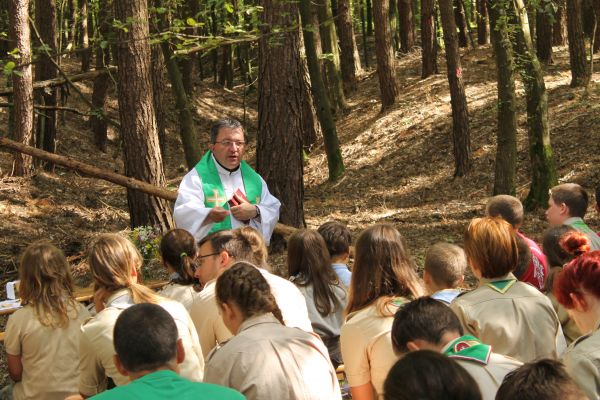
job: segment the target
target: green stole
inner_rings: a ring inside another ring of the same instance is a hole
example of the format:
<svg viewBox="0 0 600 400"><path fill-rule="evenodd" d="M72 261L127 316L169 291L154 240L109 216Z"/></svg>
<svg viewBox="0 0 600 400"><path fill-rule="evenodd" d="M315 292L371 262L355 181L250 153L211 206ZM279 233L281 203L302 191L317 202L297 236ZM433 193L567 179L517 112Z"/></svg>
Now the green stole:
<svg viewBox="0 0 600 400"><path fill-rule="evenodd" d="M212 152L208 151L194 168L201 178L204 197L204 203L207 208L211 208L219 206L229 210L229 205L225 193L215 162L212 158ZM240 166L246 196L251 204L256 204L260 203L260 197L262 193L262 182L260 177L246 162L242 160ZM227 215L223 221L214 224L209 234L218 231L232 229L231 216Z"/></svg>
<svg viewBox="0 0 600 400"><path fill-rule="evenodd" d="M485 365L488 363L492 350L491 346L484 344L479 340L473 336L465 335L458 338L451 343L443 353L445 355L449 357L454 358L478 362Z"/></svg>

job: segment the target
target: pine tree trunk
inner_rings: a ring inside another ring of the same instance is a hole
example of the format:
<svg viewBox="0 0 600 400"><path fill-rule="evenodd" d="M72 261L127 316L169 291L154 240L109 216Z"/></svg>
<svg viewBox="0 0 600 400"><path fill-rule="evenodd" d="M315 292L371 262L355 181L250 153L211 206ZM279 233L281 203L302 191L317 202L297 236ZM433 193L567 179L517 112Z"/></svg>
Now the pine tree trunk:
<svg viewBox="0 0 600 400"><path fill-rule="evenodd" d="M594 54L600 51L600 0L592 0L593 4L594 15L596 27L595 32L593 48L593 52Z"/></svg>
<svg viewBox="0 0 600 400"><path fill-rule="evenodd" d="M362 42L364 62L365 68L369 68L368 50L367 39L366 21L365 16L365 12L364 8L363 3L364 0L360 0L360 11Z"/></svg>
<svg viewBox="0 0 600 400"><path fill-rule="evenodd" d="M338 27L340 50L341 71L344 84L347 92L352 92L356 90L358 80L357 76L361 71L360 59L358 57L358 51L355 52L356 46L356 42L353 29L352 19L350 11L350 0L339 0L337 5L338 17Z"/></svg>
<svg viewBox="0 0 600 400"><path fill-rule="evenodd" d="M337 46L337 36L330 5L330 0L316 0L316 6L320 29L322 53L331 55L324 60L327 74L328 91L334 111L342 110L347 107L344 91L341 68L340 55Z"/></svg>
<svg viewBox="0 0 600 400"><path fill-rule="evenodd" d="M572 79L570 85L572 87L584 87L588 85L590 80L590 72L586 60L586 54L581 12L582 12L582 0L566 0L567 10L567 21L569 48L569 55Z"/></svg>
<svg viewBox="0 0 600 400"><path fill-rule="evenodd" d="M372 0L366 0L366 26L367 36L372 36L373 34L373 11Z"/></svg>
<svg viewBox="0 0 600 400"><path fill-rule="evenodd" d="M424 79L438 72L437 67L436 37L435 20L435 0L422 0L421 7L421 31L422 53L422 71L421 78Z"/></svg>
<svg viewBox="0 0 600 400"><path fill-rule="evenodd" d="M97 17L99 34L98 40L95 44L96 48L96 59L95 63L96 69L104 68L110 64L111 58L111 53L110 48L106 42L103 49L100 43L107 40L110 32L110 21L112 6L112 1L106 1L103 7L99 8ZM107 93L111 83L111 78L109 74L103 74L96 77L93 82L92 98L91 99L94 110L104 110ZM107 152L107 121L103 118L93 114L90 119L90 123L94 138L94 142L97 148L103 152Z"/></svg>
<svg viewBox="0 0 600 400"><path fill-rule="evenodd" d="M456 27L453 12L452 0L439 0L439 7L446 51L447 71L451 97L453 127L452 134L455 165L454 177L463 176L471 169L471 152L468 110L462 72Z"/></svg>
<svg viewBox="0 0 600 400"><path fill-rule="evenodd" d="M463 5L461 0L454 0L454 13L456 25L459 31L458 38L458 42L459 46L463 48L468 46L468 40L467 31L466 18Z"/></svg>
<svg viewBox="0 0 600 400"><path fill-rule="evenodd" d="M317 114L323 133L328 162L329 174L329 181L335 181L344 173L344 166L335 124L325 87L320 71L314 35L311 28L311 0L300 0L300 11L306 56L311 82L311 89Z"/></svg>
<svg viewBox="0 0 600 400"><path fill-rule="evenodd" d="M388 7L389 3L385 0L374 0L373 6L375 25L375 38L377 62L377 71L382 103L382 111L386 110L395 103L397 94L397 86L395 78L394 59L392 51L391 38L388 16Z"/></svg>
<svg viewBox="0 0 600 400"><path fill-rule="evenodd" d="M555 0L556 14L554 19L553 30L553 46L562 46L567 45L568 35L567 25L566 10L566 0Z"/></svg>
<svg viewBox="0 0 600 400"><path fill-rule="evenodd" d="M166 122L167 114L164 107L166 107L164 94L167 90L164 77L165 64L161 46L160 44L153 44L151 47L151 74L153 98L153 104L157 126L157 133L159 141L159 145L162 157L164 167L164 162L167 157L166 134Z"/></svg>
<svg viewBox="0 0 600 400"><path fill-rule="evenodd" d="M35 4L36 10L44 12L36 12L36 26L40 35L41 39L47 47L50 54L55 54L57 50L57 21L56 4L54 0L36 0ZM43 115L40 115L38 121L38 147L46 151L54 153L56 149L56 145L57 115L56 110L44 110ZM53 60L48 57L45 52L41 52L38 63L36 65L36 80L40 81L53 79L57 77L57 71L53 63ZM57 92L56 88L44 88L40 93L44 105L54 107L57 105ZM52 163L45 163L44 168L49 171L53 171L54 167Z"/></svg>
<svg viewBox="0 0 600 400"><path fill-rule="evenodd" d="M483 45L490 43L489 22L488 14L487 5L485 0L476 0L477 8L478 11L477 16L478 43L478 44Z"/></svg>
<svg viewBox="0 0 600 400"><path fill-rule="evenodd" d="M151 77L151 67L147 1L143 0L115 1L115 18L121 21L132 21L128 26L128 31L119 30L117 46L119 79L118 80L118 95L121 126L125 157L125 175L132 177L160 187L165 186L165 181L154 113ZM127 193L131 227L146 225L157 226L164 230L174 225L170 208L166 201L128 188Z"/></svg>
<svg viewBox="0 0 600 400"><path fill-rule="evenodd" d="M310 153L320 137L322 136L321 126L317 116L312 94L311 93L311 84L310 77L306 60L306 55L303 34L299 34L300 42L300 54L302 62L301 65L303 71L302 90L303 92L302 97L307 100L303 103L301 118L302 130L302 142L303 152Z"/></svg>
<svg viewBox="0 0 600 400"><path fill-rule="evenodd" d="M550 130L548 118L548 112L547 95L541 66L535 54L530 32L527 12L523 0L514 0L516 19L516 61L524 84L526 96L529 146L529 152L531 164L531 187L525 203L526 208L531 209L546 207L549 195L549 190L558 183L550 138Z"/></svg>
<svg viewBox="0 0 600 400"><path fill-rule="evenodd" d="M79 25L80 32L80 37L79 44L80 48L85 50L80 53L81 57L81 68L82 72L88 71L90 68L91 53L91 49L89 46L89 32L88 23L89 19L88 14L88 0L79 0L79 8L80 26Z"/></svg>
<svg viewBox="0 0 600 400"><path fill-rule="evenodd" d="M407 54L414 46L415 35L414 28L412 0L398 0L398 10L400 18L400 51ZM374 12L376 15L377 11L375 9L376 5L374 1ZM377 17L375 17L375 24L377 24Z"/></svg>
<svg viewBox="0 0 600 400"><path fill-rule="evenodd" d="M554 17L548 10L551 6L550 0L544 0L536 15L537 37L536 46L536 50L539 61L545 64L553 64L552 55L552 43L553 37L552 32L553 26L552 21Z"/></svg>
<svg viewBox="0 0 600 400"><path fill-rule="evenodd" d="M19 58L16 63L21 65L14 68L12 74L14 113L14 125L13 136L15 140L30 146L33 138L33 90L31 60L31 45L29 21L29 0L14 0L9 2L9 37L13 42L15 47L19 49ZM19 153L14 153L12 176L27 176L33 172L33 158Z"/></svg>
<svg viewBox="0 0 600 400"><path fill-rule="evenodd" d="M493 194L507 194L514 195L516 188L516 177L517 145L516 138L517 128L514 71L515 70L513 52L508 32L508 17L506 12L509 0L488 0L488 6L491 36L497 66L498 92L498 121L497 144Z"/></svg>
<svg viewBox="0 0 600 400"><path fill-rule="evenodd" d="M302 89L304 73L301 67L299 30L295 29L284 33L280 36L277 45L272 44L267 35L271 32L272 27L299 25L297 3L274 0L262 0L261 31L262 35L259 41L259 79L257 161L257 170L268 183L270 191L281 201L280 222L297 227L305 227L305 223L303 206L304 190L303 182L302 129L301 118L304 99Z"/></svg>

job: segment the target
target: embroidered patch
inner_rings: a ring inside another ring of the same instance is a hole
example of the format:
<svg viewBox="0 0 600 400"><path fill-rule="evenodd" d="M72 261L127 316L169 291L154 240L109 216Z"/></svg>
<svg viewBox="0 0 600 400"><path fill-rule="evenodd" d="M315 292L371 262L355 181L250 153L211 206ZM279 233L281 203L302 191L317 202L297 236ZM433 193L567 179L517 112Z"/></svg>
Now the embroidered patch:
<svg viewBox="0 0 600 400"><path fill-rule="evenodd" d="M469 335L465 335L455 340L448 348L444 353L447 357L473 361L486 365L489 361L492 350L491 346L482 343L476 338Z"/></svg>
<svg viewBox="0 0 600 400"><path fill-rule="evenodd" d="M486 285L493 289L494 290L502 294L506 293L515 283L518 280L514 279L508 279L504 280L499 280L491 282L486 282Z"/></svg>

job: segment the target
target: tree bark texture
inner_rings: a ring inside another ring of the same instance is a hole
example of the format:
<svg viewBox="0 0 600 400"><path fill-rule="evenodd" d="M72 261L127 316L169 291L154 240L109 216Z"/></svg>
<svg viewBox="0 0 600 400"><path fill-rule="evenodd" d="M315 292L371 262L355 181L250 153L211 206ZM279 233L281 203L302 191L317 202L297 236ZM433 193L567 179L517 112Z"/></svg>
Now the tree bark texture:
<svg viewBox="0 0 600 400"><path fill-rule="evenodd" d="M513 51L508 31L508 20L507 9L509 0L487 0L490 22L491 38L496 60L498 85L498 125L495 170L493 194L504 194L515 195L517 151L517 144L516 137L517 129L515 88L514 73L515 69Z"/></svg>
<svg viewBox="0 0 600 400"><path fill-rule="evenodd" d="M422 71L421 78L424 79L438 72L437 67L436 31L435 26L435 0L422 0L421 7L421 31L422 53Z"/></svg>
<svg viewBox="0 0 600 400"><path fill-rule="evenodd" d="M357 51L355 51L357 47L353 27L350 6L350 0L339 0L337 5L338 17L338 29L340 49L341 71L346 90L349 92L356 90L358 80L357 76L361 71L361 66Z"/></svg>
<svg viewBox="0 0 600 400"><path fill-rule="evenodd" d="M468 41L467 22L464 8L461 0L454 0L454 13L456 25L458 29L458 40L459 46L464 48L468 46Z"/></svg>
<svg viewBox="0 0 600 400"><path fill-rule="evenodd" d="M549 190L558 183L552 148L550 141L550 128L548 118L548 108L547 95L541 66L535 54L530 32L527 12L523 0L513 0L517 19L515 40L516 44L517 63L525 89L527 108L529 151L531 166L531 186L524 205L529 209L546 208L549 196Z"/></svg>
<svg viewBox="0 0 600 400"><path fill-rule="evenodd" d="M9 5L9 38L19 50L19 59L15 62L22 65L14 68L12 75L14 112L14 122L13 137L16 141L28 145L32 142L33 136L33 92L31 58L31 45L29 21L29 0L12 0ZM30 175L33 171L33 162L31 157L15 152L13 161L12 176L23 176Z"/></svg>
<svg viewBox="0 0 600 400"><path fill-rule="evenodd" d="M568 41L568 35L566 13L566 0L555 0L556 12L553 27L553 45L558 46L562 46L567 45Z"/></svg>
<svg viewBox="0 0 600 400"><path fill-rule="evenodd" d="M299 34L300 44L300 54L301 54L303 74L304 78L302 82L302 97L308 100L303 103L302 112L302 146L305 153L310 153L322 135L320 123L317 116L312 94L311 93L311 82L307 64L306 61L306 55L303 35Z"/></svg>
<svg viewBox="0 0 600 400"><path fill-rule="evenodd" d="M553 34L552 36L553 25L552 21L554 18L552 11L553 6L551 0L542 0L542 1L536 15L537 38L536 45L536 51L538 60L545 64L549 64L553 63L552 54L552 48Z"/></svg>
<svg viewBox="0 0 600 400"><path fill-rule="evenodd" d="M372 0L365 0L366 2L366 24L367 36L372 36L373 34L373 7Z"/></svg>
<svg viewBox="0 0 600 400"><path fill-rule="evenodd" d="M594 54L600 51L600 0L592 0L592 2L594 13L595 22L596 26L593 47L593 52Z"/></svg>
<svg viewBox="0 0 600 400"><path fill-rule="evenodd" d="M466 97L462 75L462 71L457 33L453 11L452 0L439 0L439 7L446 51L447 73L450 88L452 112L453 126L452 135L455 166L454 176L463 176L471 169L471 148L468 110Z"/></svg>
<svg viewBox="0 0 600 400"><path fill-rule="evenodd" d="M412 0L398 0L398 9L400 20L400 48L401 52L407 53L414 47L415 37L414 24L413 7ZM374 0L374 14L377 14L376 5L378 0ZM375 17L375 24L377 24L377 17ZM386 4L386 11L388 7Z"/></svg>
<svg viewBox="0 0 600 400"><path fill-rule="evenodd" d="M259 77L257 161L257 170L268 183L270 191L281 201L280 222L297 227L305 227L303 203L304 196L302 142L302 123L303 103L307 101L303 96L302 86L305 73L301 66L299 30L293 29L282 34L275 44L267 36L273 28L298 25L298 7L296 3L279 0L262 0L263 12L261 16L261 38L259 42Z"/></svg>
<svg viewBox="0 0 600 400"><path fill-rule="evenodd" d="M477 12L477 18L478 44L482 45L490 43L489 21L487 5L485 0L476 0Z"/></svg>
<svg viewBox="0 0 600 400"><path fill-rule="evenodd" d="M390 28L388 16L389 12L389 3L385 0L373 0L373 10L375 26L375 41L376 47L377 69L382 105L382 111L386 110L395 103L397 94L397 86L395 77L394 58L392 49Z"/></svg>
<svg viewBox="0 0 600 400"><path fill-rule="evenodd" d="M567 23L569 47L569 56L572 79L570 85L572 87L583 87L587 86L590 80L590 72L586 60L586 53L583 29L582 24L582 0L566 0L567 16Z"/></svg>
<svg viewBox="0 0 600 400"><path fill-rule="evenodd" d="M363 2L364 0L360 0L360 14L362 39L362 43L364 62L365 68L369 68L368 48L367 41L367 27L365 15L365 9Z"/></svg>
<svg viewBox="0 0 600 400"><path fill-rule="evenodd" d="M119 29L117 48L119 73L118 88L118 98L125 157L125 175L159 186L164 186L165 181L154 113L151 77L151 67L147 2L143 0L115 1L115 17L121 21L132 21L128 26L128 32ZM127 194L131 226L152 225L167 229L173 225L170 207L165 201L128 189Z"/></svg>
<svg viewBox="0 0 600 400"><path fill-rule="evenodd" d="M50 54L56 54L57 50L57 15L56 4L54 0L36 0L35 4L37 12L35 18L38 31L42 40L47 47ZM37 146L49 152L55 152L56 148L56 141L57 115L55 110L46 110L43 114L39 116L38 125ZM41 81L53 79L57 78L57 71L54 64L45 52L41 52L38 63L36 65L36 80ZM56 88L49 88L41 91L40 95L42 99L43 105L54 107L57 105L57 93ZM52 170L54 165L47 163L44 166L46 170Z"/></svg>

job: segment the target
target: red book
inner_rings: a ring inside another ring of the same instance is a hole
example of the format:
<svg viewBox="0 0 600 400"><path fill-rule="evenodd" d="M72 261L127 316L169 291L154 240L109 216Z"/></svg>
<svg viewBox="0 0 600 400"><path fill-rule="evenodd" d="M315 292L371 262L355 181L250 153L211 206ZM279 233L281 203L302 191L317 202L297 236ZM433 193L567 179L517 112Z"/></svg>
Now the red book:
<svg viewBox="0 0 600 400"><path fill-rule="evenodd" d="M243 192L238 188L234 193L232 198L228 201L229 207L238 206L244 203L250 203L249 201Z"/></svg>

